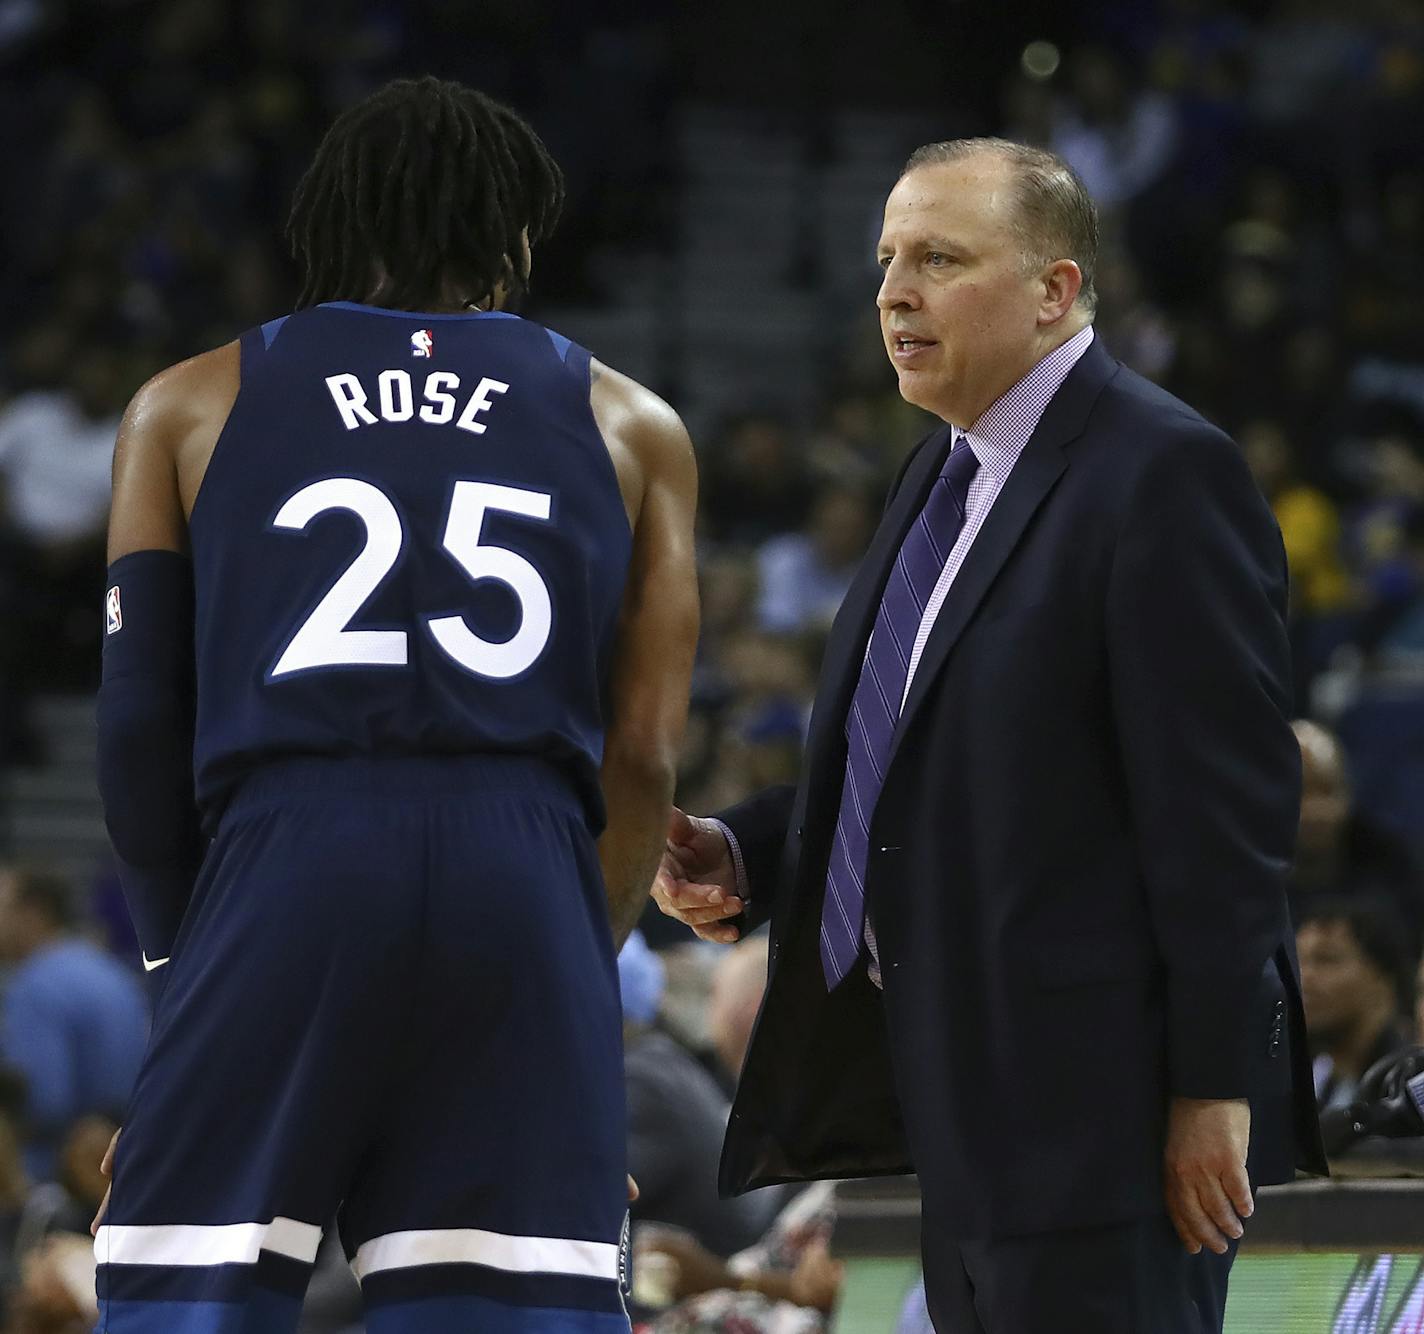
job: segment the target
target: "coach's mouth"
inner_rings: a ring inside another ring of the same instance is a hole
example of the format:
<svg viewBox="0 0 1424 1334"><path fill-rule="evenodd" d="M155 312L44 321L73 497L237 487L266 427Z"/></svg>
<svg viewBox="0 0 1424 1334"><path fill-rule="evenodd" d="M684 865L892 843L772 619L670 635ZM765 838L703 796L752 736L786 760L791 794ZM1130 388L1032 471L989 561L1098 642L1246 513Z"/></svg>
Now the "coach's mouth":
<svg viewBox="0 0 1424 1334"><path fill-rule="evenodd" d="M891 357L897 365L912 365L931 349L938 345L937 341L906 335L897 335L892 336L891 349Z"/></svg>

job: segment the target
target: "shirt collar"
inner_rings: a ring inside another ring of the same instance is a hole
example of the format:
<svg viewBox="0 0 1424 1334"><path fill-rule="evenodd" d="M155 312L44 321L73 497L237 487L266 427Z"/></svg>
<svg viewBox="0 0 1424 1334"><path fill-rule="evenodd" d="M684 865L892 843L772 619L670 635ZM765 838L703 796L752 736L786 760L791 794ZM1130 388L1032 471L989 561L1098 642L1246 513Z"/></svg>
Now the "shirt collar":
<svg viewBox="0 0 1424 1334"><path fill-rule="evenodd" d="M1019 381L994 402L968 430L952 427L952 445L957 446L962 439L967 441L982 469L1001 482L1005 480L1031 437L1052 398L1094 339L1094 326L1088 325L1043 358Z"/></svg>

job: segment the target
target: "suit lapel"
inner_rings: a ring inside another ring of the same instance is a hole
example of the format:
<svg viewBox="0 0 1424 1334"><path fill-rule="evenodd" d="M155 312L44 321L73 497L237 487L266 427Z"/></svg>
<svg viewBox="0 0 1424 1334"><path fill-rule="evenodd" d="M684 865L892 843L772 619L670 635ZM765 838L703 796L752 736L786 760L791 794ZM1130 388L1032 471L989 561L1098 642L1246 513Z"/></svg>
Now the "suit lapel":
<svg viewBox="0 0 1424 1334"><path fill-rule="evenodd" d="M931 628L892 740L891 759L913 723L916 712L927 695L947 657L1019 541L1032 518L1069 463L1063 447L1081 433L1098 394L1117 368L1096 337L1054 396L979 531Z"/></svg>
<svg viewBox="0 0 1424 1334"><path fill-rule="evenodd" d="M947 425L930 434L915 451L839 609L825 651L808 738L805 773L814 777L810 792L817 793L828 785L820 780L839 754L848 712L886 580L907 531L924 506L930 487L945 463L952 435ZM837 774L834 799L839 800L841 782Z"/></svg>

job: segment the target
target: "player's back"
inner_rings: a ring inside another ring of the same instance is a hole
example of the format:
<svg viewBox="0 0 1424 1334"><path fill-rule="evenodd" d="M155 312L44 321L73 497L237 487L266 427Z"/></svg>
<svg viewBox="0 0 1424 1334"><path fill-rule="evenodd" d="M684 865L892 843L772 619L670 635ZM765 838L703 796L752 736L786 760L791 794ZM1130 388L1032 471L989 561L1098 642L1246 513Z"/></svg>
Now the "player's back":
<svg viewBox="0 0 1424 1334"><path fill-rule="evenodd" d="M192 509L190 527L196 595L198 709L195 754L199 802L209 822L252 769L291 756L399 756L527 753L548 757L580 788L594 824L601 819L597 775L602 746L602 698L632 542L616 471L590 409L588 352L538 325L498 311L444 316L334 303L302 311L242 336L240 388Z"/></svg>

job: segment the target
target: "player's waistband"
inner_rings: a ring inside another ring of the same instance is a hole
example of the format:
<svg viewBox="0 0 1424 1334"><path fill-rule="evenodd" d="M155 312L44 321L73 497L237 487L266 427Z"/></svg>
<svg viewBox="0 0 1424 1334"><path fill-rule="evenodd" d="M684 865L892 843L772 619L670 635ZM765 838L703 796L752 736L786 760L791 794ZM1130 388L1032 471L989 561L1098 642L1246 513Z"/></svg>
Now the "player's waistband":
<svg viewBox="0 0 1424 1334"><path fill-rule="evenodd" d="M296 757L267 763L247 774L228 802L222 818L296 797L362 797L385 800L460 798L479 793L499 793L522 797L558 808L583 818L586 810L573 778L559 767L536 755L490 753L453 756L400 756Z"/></svg>

